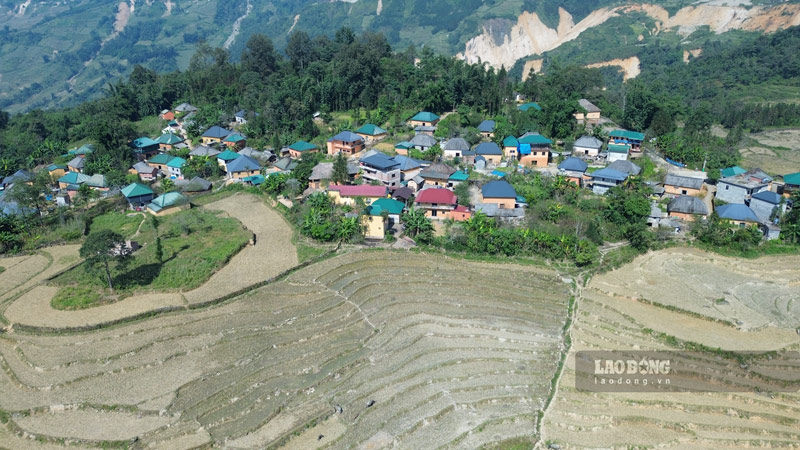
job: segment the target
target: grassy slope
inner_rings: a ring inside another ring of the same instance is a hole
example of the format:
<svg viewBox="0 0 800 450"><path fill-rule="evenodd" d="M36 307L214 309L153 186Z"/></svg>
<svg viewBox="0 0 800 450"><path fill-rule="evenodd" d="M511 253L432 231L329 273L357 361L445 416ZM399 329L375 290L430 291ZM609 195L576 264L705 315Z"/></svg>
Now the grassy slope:
<svg viewBox="0 0 800 450"><path fill-rule="evenodd" d="M221 217L213 213L195 209L164 217L159 229L164 251L164 263L160 268L155 255L155 232L149 221L142 226L141 233L134 239L143 247L134 254L134 259L130 266L123 271L112 268L112 274L116 291L123 294L144 290L187 290L199 286L215 271L224 265L250 238L251 234L234 219ZM63 286L88 288L97 295L94 300L100 300L106 282L100 274L88 272L85 265L80 265L53 280L54 284ZM128 217L117 213L113 213L96 218L92 225L92 231L103 229L113 229L128 238L133 236L141 220L141 216ZM53 306L85 307L92 305L83 298L91 295L75 289L63 289L57 296L58 303Z"/></svg>

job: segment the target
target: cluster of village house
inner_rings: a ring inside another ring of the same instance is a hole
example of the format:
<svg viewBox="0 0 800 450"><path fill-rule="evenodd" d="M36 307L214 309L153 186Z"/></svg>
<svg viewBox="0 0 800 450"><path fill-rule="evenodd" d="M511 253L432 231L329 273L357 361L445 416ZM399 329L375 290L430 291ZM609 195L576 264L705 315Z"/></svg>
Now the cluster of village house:
<svg viewBox="0 0 800 450"><path fill-rule="evenodd" d="M188 195L209 190L212 183L200 178L185 179L182 172L188 161L169 152L178 149L190 149L189 158L209 158L216 161L225 174L225 182L259 185L271 174L292 172L304 153L324 151L329 156L345 154L351 183L340 185L330 183L333 173L333 162L321 162L312 169L307 193L325 191L337 205L364 206L361 218L367 238L383 239L386 232L398 226L401 213L411 206L421 209L430 219L465 221L476 211L505 220L514 221L523 218L526 202L503 177L509 169L536 170L565 177L577 185L601 195L642 170L632 161L641 156L644 133L616 129L611 131L607 142L591 136L582 136L574 142L571 153L556 166L551 140L535 132L505 137L500 146L494 142L495 122L487 119L477 127L484 141L474 146L459 137L442 140L433 137L440 117L434 113L422 111L407 120L415 135L410 140L395 143L393 156L377 151L372 146L388 137L388 132L375 124L366 124L354 131L343 131L328 139L324 149L302 140L276 151L268 150L259 151L247 146L247 137L235 130L252 115L239 110L229 129L218 126L209 127L200 138L202 143L192 148L184 137L197 109L185 102L172 110L163 111L160 116L168 123L158 138L141 137L130 143L139 161L129 169L141 179L121 189L121 193L134 208L143 208L154 215L162 215L189 208ZM800 187L800 173L784 176L781 184L760 170L746 171L738 167L724 169L717 185L716 198L726 203L715 210L719 216L740 226L759 225L768 239L777 238L779 231L772 219L775 208L786 210L787 202L782 198ZM707 217L714 206L703 173L669 173L663 183L652 183L654 194L649 224L679 228L686 222ZM93 150L89 144L69 152L72 159L65 165L52 164L46 169L57 182L56 203L67 206L82 183L107 195L116 195L106 185L104 175L83 175L84 157ZM470 202L459 202L454 190L458 184L468 182L467 167L491 180L483 184ZM587 100L581 99L582 111L575 114L576 122L592 127L601 124L600 109ZM438 144L442 150L442 161L432 162L410 158L409 149L425 151ZM149 184L163 178L174 179L176 191L157 196ZM29 173L22 171L3 179L0 188L31 178ZM538 104L531 102L518 105L520 110L540 109ZM671 198L664 213L658 205L659 198Z"/></svg>

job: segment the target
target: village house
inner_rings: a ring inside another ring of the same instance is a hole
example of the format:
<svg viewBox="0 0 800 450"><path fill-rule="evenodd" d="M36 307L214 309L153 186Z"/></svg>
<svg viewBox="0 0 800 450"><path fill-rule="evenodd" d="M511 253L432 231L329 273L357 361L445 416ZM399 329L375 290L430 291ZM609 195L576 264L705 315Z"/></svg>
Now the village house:
<svg viewBox="0 0 800 450"><path fill-rule="evenodd" d="M261 174L260 165L257 161L250 157L241 155L238 158L226 164L226 171L228 178L235 180L241 180L249 177L256 176Z"/></svg>
<svg viewBox="0 0 800 450"><path fill-rule="evenodd" d="M629 155L629 146L622 144L613 144L609 143L607 147L606 154L606 161L610 163L621 160L627 160Z"/></svg>
<svg viewBox="0 0 800 450"><path fill-rule="evenodd" d="M784 197L772 191L763 191L752 195L749 205L750 209L754 212L761 222L772 222L771 218L774 212L783 213L786 211L786 203Z"/></svg>
<svg viewBox="0 0 800 450"><path fill-rule="evenodd" d="M409 180L417 176L421 172L422 168L422 163L412 158L402 155L397 155L392 158L399 163L399 169L401 173L401 181Z"/></svg>
<svg viewBox="0 0 800 450"><path fill-rule="evenodd" d="M720 178L727 178L746 173L746 170L738 166L734 166L726 168L720 170Z"/></svg>
<svg viewBox="0 0 800 450"><path fill-rule="evenodd" d="M391 198L402 202L406 205L408 201L414 194L414 190L406 186L402 186L391 191Z"/></svg>
<svg viewBox="0 0 800 450"><path fill-rule="evenodd" d="M586 159L597 158L604 143L601 140L592 136L582 136L573 143L572 155L575 156Z"/></svg>
<svg viewBox="0 0 800 450"><path fill-rule="evenodd" d="M278 160L270 167L265 171L266 174L281 173L289 173L295 169L299 163L298 161L287 156L282 158Z"/></svg>
<svg viewBox="0 0 800 450"><path fill-rule="evenodd" d="M167 165L173 156L166 154L162 154L155 155L148 160L147 159L147 164L159 170L163 174L168 174L168 170Z"/></svg>
<svg viewBox="0 0 800 450"><path fill-rule="evenodd" d="M68 150L67 155L75 157L85 157L90 154L94 153L94 146L91 144L85 144L78 148Z"/></svg>
<svg viewBox="0 0 800 450"><path fill-rule="evenodd" d="M636 153L640 153L643 140L644 142L645 135L642 133L631 131L616 129L609 134L609 144L622 145L628 146L630 151Z"/></svg>
<svg viewBox="0 0 800 450"><path fill-rule="evenodd" d="M175 113L167 109L164 110L163 109L159 115L160 119L167 121L171 121L175 119Z"/></svg>
<svg viewBox="0 0 800 450"><path fill-rule="evenodd" d="M67 164L50 164L47 168L49 174L51 179L57 179L66 174L68 170Z"/></svg>
<svg viewBox="0 0 800 450"><path fill-rule="evenodd" d="M577 186L582 187L584 183L584 177L589 165L582 159L574 157L568 157L563 162L558 165L559 174L565 177Z"/></svg>
<svg viewBox="0 0 800 450"><path fill-rule="evenodd" d="M657 228L661 225L663 217L663 212L656 202L651 203L650 212L647 219L647 223L652 227Z"/></svg>
<svg viewBox="0 0 800 450"><path fill-rule="evenodd" d="M175 183L175 187L178 188L181 193L188 194L195 194L209 191L212 186L211 182L197 176L190 179L176 180Z"/></svg>
<svg viewBox="0 0 800 450"><path fill-rule="evenodd" d="M439 123L440 117L432 112L422 111L413 116L409 121L409 127L415 128L421 126L430 127L434 127Z"/></svg>
<svg viewBox="0 0 800 450"><path fill-rule="evenodd" d="M763 191L770 190L772 178L758 168L747 172L718 180L717 187L716 198L729 203L746 204L753 195Z"/></svg>
<svg viewBox="0 0 800 450"><path fill-rule="evenodd" d="M443 158L448 159L461 158L464 152L470 150L470 145L465 139L458 137L452 138L446 141L442 147L443 154Z"/></svg>
<svg viewBox="0 0 800 450"><path fill-rule="evenodd" d="M201 139L203 144L206 145L217 143L218 144L222 142L227 136L232 133L228 130L216 125L211 127L202 134Z"/></svg>
<svg viewBox="0 0 800 450"><path fill-rule="evenodd" d="M595 126L599 124L601 111L599 108L586 99L581 99L578 101L580 108L574 115L578 125L588 125Z"/></svg>
<svg viewBox="0 0 800 450"><path fill-rule="evenodd" d="M308 142L301 140L295 142L288 147L290 157L300 159L304 153L314 153L319 151L317 146Z"/></svg>
<svg viewBox="0 0 800 450"><path fill-rule="evenodd" d="M493 138L496 126L496 122L493 120L484 120L478 125L477 129L478 131L484 139L489 139Z"/></svg>
<svg viewBox="0 0 800 450"><path fill-rule="evenodd" d="M433 126L418 126L414 128L415 134L422 134L427 135L433 137L437 127Z"/></svg>
<svg viewBox="0 0 800 450"><path fill-rule="evenodd" d="M184 143L184 139L176 134L169 133L165 133L160 136L156 141L158 143L160 151L167 151L171 150L176 149L178 145Z"/></svg>
<svg viewBox="0 0 800 450"><path fill-rule="evenodd" d="M447 187L450 177L455 171L454 167L441 163L434 163L420 171L419 175L424 182L424 186L437 187Z"/></svg>
<svg viewBox="0 0 800 450"><path fill-rule="evenodd" d="M121 189L121 193L132 207L141 207L151 202L154 198L154 192L150 187L140 183L133 183Z"/></svg>
<svg viewBox="0 0 800 450"><path fill-rule="evenodd" d="M82 173L85 165L85 158L77 156L71 160L67 163L68 171L73 172Z"/></svg>
<svg viewBox="0 0 800 450"><path fill-rule="evenodd" d="M680 195L670 201L667 207L668 216L686 221L693 221L699 217L703 219L707 218L709 211L705 203L700 198L687 195Z"/></svg>
<svg viewBox="0 0 800 450"><path fill-rule="evenodd" d="M447 186L450 189L454 189L458 185L464 182L468 182L469 174L463 170L459 170L450 175Z"/></svg>
<svg viewBox="0 0 800 450"><path fill-rule="evenodd" d="M457 197L450 189L438 187L424 189L418 193L415 202L416 207L424 210L426 217L443 220L451 217L451 213L457 205Z"/></svg>
<svg viewBox="0 0 800 450"><path fill-rule="evenodd" d="M732 204L727 204L717 207L716 212L719 217L741 228L744 228L753 225L758 225L760 222L758 218L751 208L743 204L734 203Z"/></svg>
<svg viewBox="0 0 800 450"><path fill-rule="evenodd" d="M508 182L501 180L487 182L481 189L481 203L488 204L495 204L500 209L514 209L516 206L516 193L513 187Z"/></svg>
<svg viewBox="0 0 800 450"><path fill-rule="evenodd" d="M623 183L628 178L627 174L607 167L596 171L589 175L592 191L599 195L603 195L610 189Z"/></svg>
<svg viewBox="0 0 800 450"><path fill-rule="evenodd" d="M425 183L423 177L418 175L406 181L406 186L410 189L415 193L419 191L423 188Z"/></svg>
<svg viewBox="0 0 800 450"><path fill-rule="evenodd" d="M699 178L695 178L670 174L668 174L665 179L664 186L665 190L665 194L673 196L684 195L694 196L700 194L702 189L704 180Z"/></svg>
<svg viewBox="0 0 800 450"><path fill-rule="evenodd" d="M155 167L151 166L145 162L142 161L135 164L129 169L129 173L137 175L141 181L152 181L156 179L158 174L159 169Z"/></svg>
<svg viewBox="0 0 800 450"><path fill-rule="evenodd" d="M523 112L527 112L531 110L536 111L542 111L541 107L538 103L534 102L529 102L518 105L518 110Z"/></svg>
<svg viewBox="0 0 800 450"><path fill-rule="evenodd" d="M131 142L131 147L133 148L134 152L139 160L145 159L157 153L158 153L160 146L159 142L148 137L139 137Z"/></svg>
<svg viewBox="0 0 800 450"><path fill-rule="evenodd" d="M309 185L312 189L317 190L325 188L332 178L333 176L333 167L334 163L330 162L322 162L315 165L309 177ZM360 171L358 166L348 161L347 166L349 179L348 182L353 182L356 178Z"/></svg>
<svg viewBox="0 0 800 450"><path fill-rule="evenodd" d="M217 158L218 165L227 171L227 164L239 158L239 154L229 149L227 149L216 156Z"/></svg>
<svg viewBox="0 0 800 450"><path fill-rule="evenodd" d="M516 137L512 136L507 136L503 141L503 153L505 158L510 160L514 160L518 159L518 149L519 143Z"/></svg>
<svg viewBox="0 0 800 450"><path fill-rule="evenodd" d="M362 137L350 131L343 131L327 140L327 151L329 155L335 155L339 153L342 153L346 155L353 155L364 150L365 146L365 142Z"/></svg>
<svg viewBox="0 0 800 450"><path fill-rule="evenodd" d="M617 160L606 167L626 174L629 176L638 176L641 172L641 167L630 161L626 160Z"/></svg>
<svg viewBox="0 0 800 450"><path fill-rule="evenodd" d="M236 150L244 148L246 145L246 137L239 133L234 132L230 134L223 140L223 144L230 149L236 149Z"/></svg>
<svg viewBox="0 0 800 450"><path fill-rule="evenodd" d="M496 165L500 163L502 159L503 153L499 146L493 142L484 142L477 145L474 149L476 156L481 156L486 160L487 165L492 166Z"/></svg>
<svg viewBox="0 0 800 450"><path fill-rule="evenodd" d="M519 146L518 151L520 164L527 167L546 167L549 163L551 152L552 141L538 133L533 132L529 132L518 138Z"/></svg>
<svg viewBox="0 0 800 450"><path fill-rule="evenodd" d="M395 152L399 155L404 155L404 156L408 155L408 150L414 147L412 143L408 141L402 141L395 144Z"/></svg>
<svg viewBox="0 0 800 450"><path fill-rule="evenodd" d="M367 123L354 132L359 135L365 141L367 145L373 144L383 139L387 136L387 131L376 125Z"/></svg>
<svg viewBox="0 0 800 450"><path fill-rule="evenodd" d="M93 190L103 192L107 192L110 190L108 185L106 179L105 175L101 174L94 174L87 179L85 184L86 184Z"/></svg>
<svg viewBox="0 0 800 450"><path fill-rule="evenodd" d="M189 209L191 206L187 197L177 192L168 192L157 197L147 205L148 212L156 216L166 216L181 211Z"/></svg>
<svg viewBox="0 0 800 450"><path fill-rule="evenodd" d="M425 134L417 134L412 138L410 142L413 148L424 152L428 150L438 143L435 138L429 135Z"/></svg>
<svg viewBox="0 0 800 450"><path fill-rule="evenodd" d="M789 174L783 176L784 185L783 188L783 196L789 197L792 193L796 192L800 192L800 172Z"/></svg>
<svg viewBox="0 0 800 450"><path fill-rule="evenodd" d="M216 158L221 152L211 147L203 145L199 145L189 153L190 159L199 158Z"/></svg>
<svg viewBox="0 0 800 450"><path fill-rule="evenodd" d="M457 205L450 214L451 219L457 222L463 222L469 220L472 216L472 211L467 207L463 205Z"/></svg>
<svg viewBox="0 0 800 450"><path fill-rule="evenodd" d="M197 112L198 110L199 109L190 104L185 102L180 104L174 109L175 114L176 113L184 113Z"/></svg>
<svg viewBox="0 0 800 450"><path fill-rule="evenodd" d="M328 188L328 194L336 205L356 206L359 198L366 207L378 199L388 197L388 191L387 187L382 185L378 186L370 185L330 185Z"/></svg>
<svg viewBox="0 0 800 450"><path fill-rule="evenodd" d="M383 239L387 230L391 229L400 222L400 217L405 207L405 203L389 198L380 198L365 208L365 216L362 216L362 224L365 230L365 237L369 239Z"/></svg>
<svg viewBox="0 0 800 450"><path fill-rule="evenodd" d="M0 189L5 189L13 184L18 183L32 184L35 177L32 173L24 169L20 169L15 172L11 175L4 177L0 183Z"/></svg>
<svg viewBox="0 0 800 450"><path fill-rule="evenodd" d="M66 189L69 185L78 186L86 182L90 177L87 175L77 172L72 171L68 172L57 180L60 189Z"/></svg>
<svg viewBox="0 0 800 450"><path fill-rule="evenodd" d="M245 110L239 110L234 115L234 120L237 125L245 125L248 123L248 119L252 117L258 117L259 113L249 112Z"/></svg>
<svg viewBox="0 0 800 450"><path fill-rule="evenodd" d="M367 182L379 182L384 185L390 187L394 187L399 185L401 181L400 163L394 159L380 152L377 152L360 160L360 166L362 173L362 178Z"/></svg>
<svg viewBox="0 0 800 450"><path fill-rule="evenodd" d="M182 170L186 164L186 160L182 158L178 157L173 157L167 164L168 172L168 176L173 179L183 179Z"/></svg>

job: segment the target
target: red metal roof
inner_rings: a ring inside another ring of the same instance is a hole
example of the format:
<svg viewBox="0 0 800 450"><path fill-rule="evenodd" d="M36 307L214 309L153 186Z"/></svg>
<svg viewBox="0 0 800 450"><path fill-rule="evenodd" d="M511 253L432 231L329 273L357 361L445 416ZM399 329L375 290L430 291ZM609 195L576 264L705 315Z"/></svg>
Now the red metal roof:
<svg viewBox="0 0 800 450"><path fill-rule="evenodd" d="M386 186L362 185L331 185L328 190L338 191L341 196L350 197L384 197L388 195L388 190Z"/></svg>
<svg viewBox="0 0 800 450"><path fill-rule="evenodd" d="M430 189L425 189L418 194L415 200L416 203L430 203L453 204L457 203L457 197L453 192L445 188L428 188Z"/></svg>
<svg viewBox="0 0 800 450"><path fill-rule="evenodd" d="M454 210L456 212L470 212L469 208L466 208L468 207L462 205L458 205Z"/></svg>

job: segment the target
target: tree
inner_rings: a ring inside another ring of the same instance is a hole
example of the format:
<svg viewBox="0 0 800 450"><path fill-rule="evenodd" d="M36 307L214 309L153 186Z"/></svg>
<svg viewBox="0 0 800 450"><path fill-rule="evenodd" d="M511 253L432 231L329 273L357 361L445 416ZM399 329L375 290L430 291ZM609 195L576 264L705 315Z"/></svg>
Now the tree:
<svg viewBox="0 0 800 450"><path fill-rule="evenodd" d="M622 122L623 126L627 127L634 130L644 130L648 128L655 112L655 104L652 93L642 81L635 79L626 82L624 95L625 97Z"/></svg>
<svg viewBox="0 0 800 450"><path fill-rule="evenodd" d="M254 34L248 40L246 44L246 49L242 52L241 61L244 70L254 72L265 78L276 70L276 66L277 56L272 41L266 36L262 34Z"/></svg>
<svg viewBox="0 0 800 450"><path fill-rule="evenodd" d="M409 236L418 238L422 242L428 242L432 239L434 227L430 219L426 217L424 211L413 207L402 214L401 219L405 227L405 231Z"/></svg>
<svg viewBox="0 0 800 450"><path fill-rule="evenodd" d="M168 178L165 178L161 180L161 188L164 193L170 192L171 191L175 188L175 184L173 180Z"/></svg>
<svg viewBox="0 0 800 450"><path fill-rule="evenodd" d="M467 181L463 181L457 184L454 188L454 192L457 196L458 204L464 206L470 206L470 198L469 185Z"/></svg>
<svg viewBox="0 0 800 450"><path fill-rule="evenodd" d="M125 239L119 234L110 230L101 230L88 235L79 252L80 256L85 259L87 266L91 270L101 266L104 270L109 289L113 291L113 288L110 267L110 262L116 262L118 268L123 267L129 262L131 256L125 244Z"/></svg>
<svg viewBox="0 0 800 450"><path fill-rule="evenodd" d="M346 184L350 179L349 172L346 159L341 152L337 154L334 160L332 178L332 182L338 184Z"/></svg>
<svg viewBox="0 0 800 450"><path fill-rule="evenodd" d="M673 115L668 111L660 107L653 116L651 124L651 129L656 138L672 132L675 130L675 125Z"/></svg>
<svg viewBox="0 0 800 450"><path fill-rule="evenodd" d="M163 251L162 242L160 236L158 236L157 238L156 236L155 247L155 255L159 265L163 264Z"/></svg>
<svg viewBox="0 0 800 450"><path fill-rule="evenodd" d="M289 37L285 51L293 66L300 71L303 71L308 64L314 59L314 46L308 34L303 31L295 31Z"/></svg>

